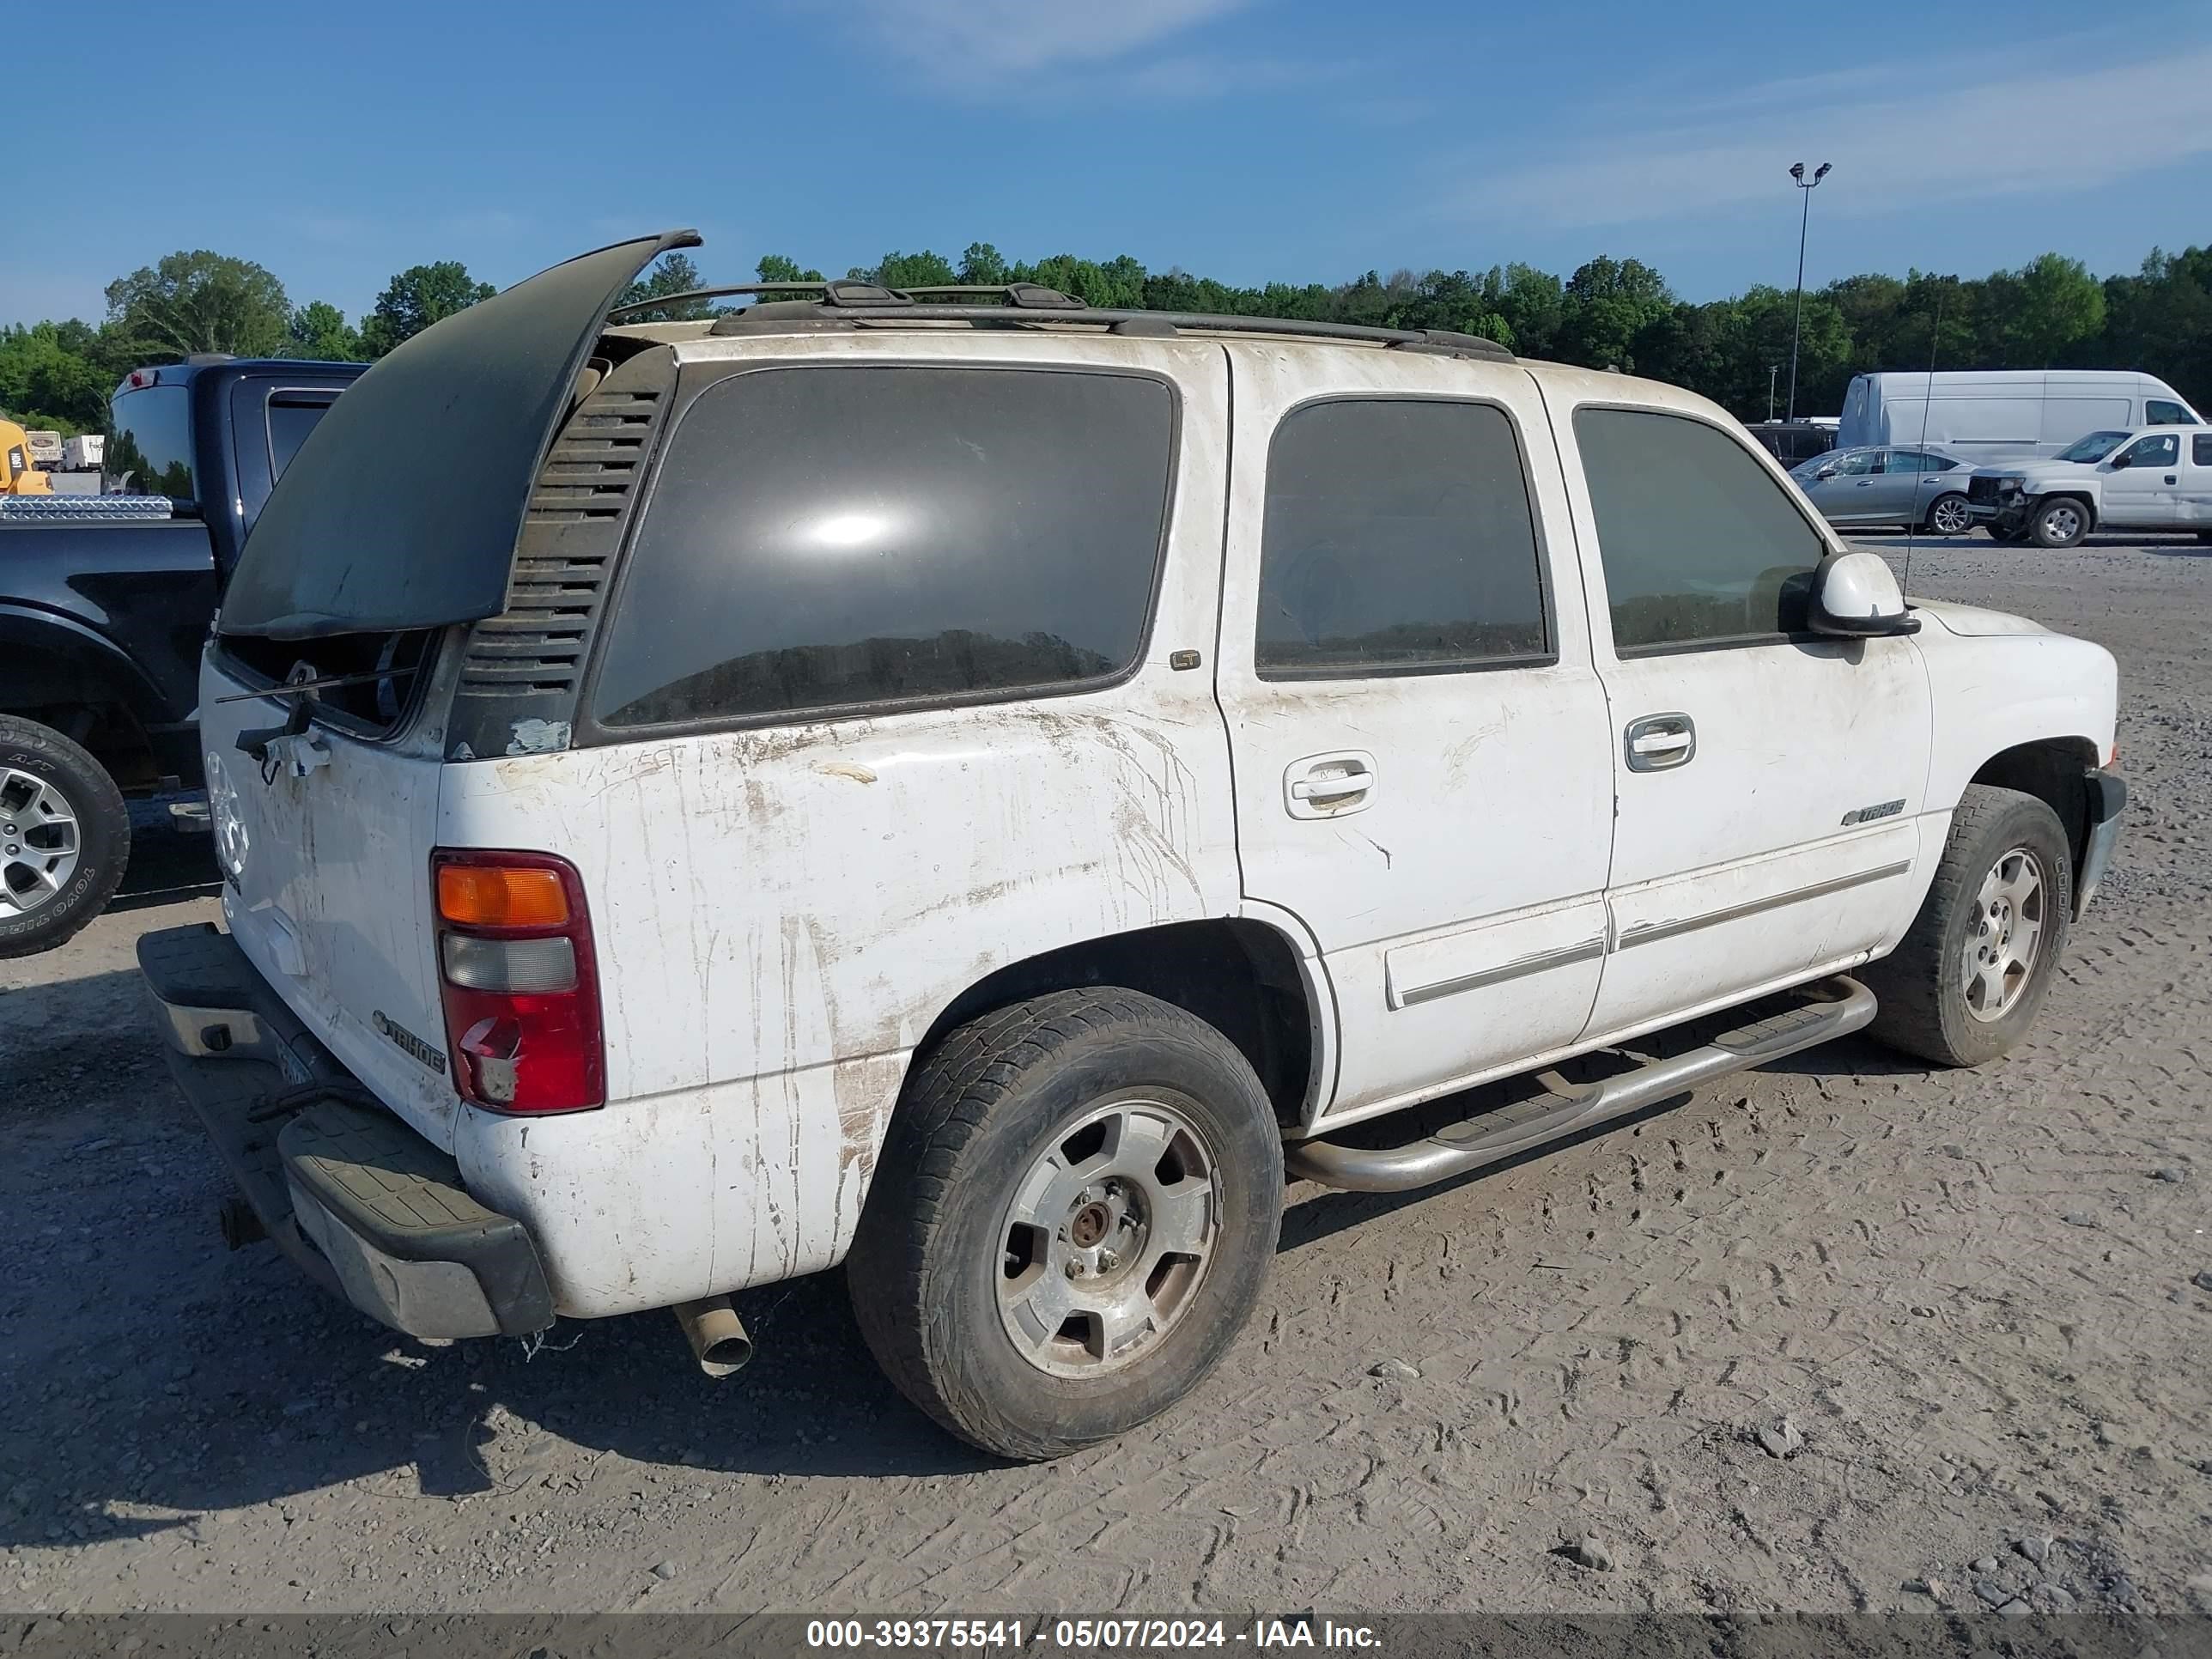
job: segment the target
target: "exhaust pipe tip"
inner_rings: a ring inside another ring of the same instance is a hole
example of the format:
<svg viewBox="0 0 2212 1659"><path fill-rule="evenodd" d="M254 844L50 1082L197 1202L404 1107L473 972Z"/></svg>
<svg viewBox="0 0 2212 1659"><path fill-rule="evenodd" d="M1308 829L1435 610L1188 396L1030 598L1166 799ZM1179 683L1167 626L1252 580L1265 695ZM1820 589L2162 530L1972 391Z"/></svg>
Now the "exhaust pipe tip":
<svg viewBox="0 0 2212 1659"><path fill-rule="evenodd" d="M754 1346L726 1294L676 1305L673 1311L704 1374L716 1379L726 1377L743 1368L753 1358Z"/></svg>

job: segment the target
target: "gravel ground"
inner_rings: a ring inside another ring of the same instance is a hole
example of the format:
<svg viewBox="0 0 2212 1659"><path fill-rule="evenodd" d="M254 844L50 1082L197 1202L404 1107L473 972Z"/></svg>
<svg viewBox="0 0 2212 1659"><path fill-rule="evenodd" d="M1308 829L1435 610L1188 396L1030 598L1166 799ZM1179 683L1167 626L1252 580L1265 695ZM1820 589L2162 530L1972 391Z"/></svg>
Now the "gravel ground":
<svg viewBox="0 0 2212 1659"><path fill-rule="evenodd" d="M665 1315L560 1328L549 1349L404 1340L309 1291L270 1249L226 1254L213 1223L226 1182L162 1069L131 967L137 933L213 915L203 840L156 834L120 908L57 954L0 966L0 1092L14 1148L0 1178L0 1607L27 1610L781 1610L987 1613L1253 1608L1827 1611L2029 1604L2177 1613L2212 1604L2212 1226L2207 885L2212 879L2212 549L2101 543L2051 555L1968 541L1917 549L1913 589L2024 612L2106 643L2123 664L2122 759L2134 796L2118 863L2031 1042L1985 1072L1932 1075L1856 1038L1708 1089L1672 1112L1413 1199L1295 1191L1276 1273L1251 1329L1197 1398L1121 1443L1041 1468L998 1466L945 1438L904 1406L867 1363L834 1275L744 1297L762 1357L732 1382L704 1381Z"/></svg>

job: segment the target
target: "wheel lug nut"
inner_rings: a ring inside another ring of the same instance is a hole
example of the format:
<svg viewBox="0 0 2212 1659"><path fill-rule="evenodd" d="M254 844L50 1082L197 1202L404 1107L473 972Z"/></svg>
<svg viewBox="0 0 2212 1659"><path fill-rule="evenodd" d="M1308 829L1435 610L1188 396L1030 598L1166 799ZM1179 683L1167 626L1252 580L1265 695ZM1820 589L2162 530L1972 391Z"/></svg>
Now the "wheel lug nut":
<svg viewBox="0 0 2212 1659"><path fill-rule="evenodd" d="M1079 1279L1083 1274L1084 1269L1081 1261L1071 1261L1066 1266L1066 1276L1071 1279Z"/></svg>

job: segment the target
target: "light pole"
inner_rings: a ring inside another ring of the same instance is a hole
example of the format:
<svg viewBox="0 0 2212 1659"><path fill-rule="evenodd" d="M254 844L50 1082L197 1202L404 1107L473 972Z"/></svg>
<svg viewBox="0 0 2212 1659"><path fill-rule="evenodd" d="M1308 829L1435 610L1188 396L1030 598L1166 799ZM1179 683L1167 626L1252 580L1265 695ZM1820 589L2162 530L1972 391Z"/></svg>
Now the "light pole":
<svg viewBox="0 0 2212 1659"><path fill-rule="evenodd" d="M1832 169L1829 163L1822 162L1808 181L1803 162L1794 163L1789 170L1802 194L1801 237L1790 362L1790 382L1786 419L1794 421L1803 289L1803 271L1810 193Z"/></svg>
<svg viewBox="0 0 2212 1659"><path fill-rule="evenodd" d="M1770 366L1770 388L1767 421L1771 423L1773 418L1776 400L1777 383L1780 367L1778 363Z"/></svg>

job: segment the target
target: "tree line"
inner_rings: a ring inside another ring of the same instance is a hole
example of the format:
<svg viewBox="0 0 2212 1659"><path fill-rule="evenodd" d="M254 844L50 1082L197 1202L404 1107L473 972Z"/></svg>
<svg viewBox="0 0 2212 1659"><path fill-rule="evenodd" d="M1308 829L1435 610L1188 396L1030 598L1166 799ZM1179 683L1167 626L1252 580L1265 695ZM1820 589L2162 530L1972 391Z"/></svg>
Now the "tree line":
<svg viewBox="0 0 2212 1659"><path fill-rule="evenodd" d="M847 276L892 287L1036 283L1102 307L1263 316L1481 334L1525 356L1647 375L1698 390L1747 421L1763 418L1786 396L1795 295L1763 284L1728 298L1697 303L1678 299L1657 270L1635 258L1594 258L1565 277L1518 262L1474 270L1368 272L1350 283L1236 286L1175 268L1154 272L1127 254L1104 262L1062 254L1031 262L1009 260L989 243L972 243L960 257L893 252ZM2135 273L2096 279L2081 262L2053 252L1978 279L1919 271L1846 276L1803 295L1797 412L1834 413L1853 374L1879 369L2079 367L2144 369L2163 378L2200 409L2212 403L2212 245L2173 253L2154 248ZM200 353L372 362L434 322L495 292L455 260L417 265L395 275L357 325L325 301L294 307L276 275L252 262L199 250L174 253L108 285L106 319L0 327L0 407L30 424L74 432L100 429L112 389L131 368ZM669 253L625 295L653 319L710 316L726 305L675 297L705 285L691 258ZM762 283L820 282L822 273L773 253L756 266Z"/></svg>

